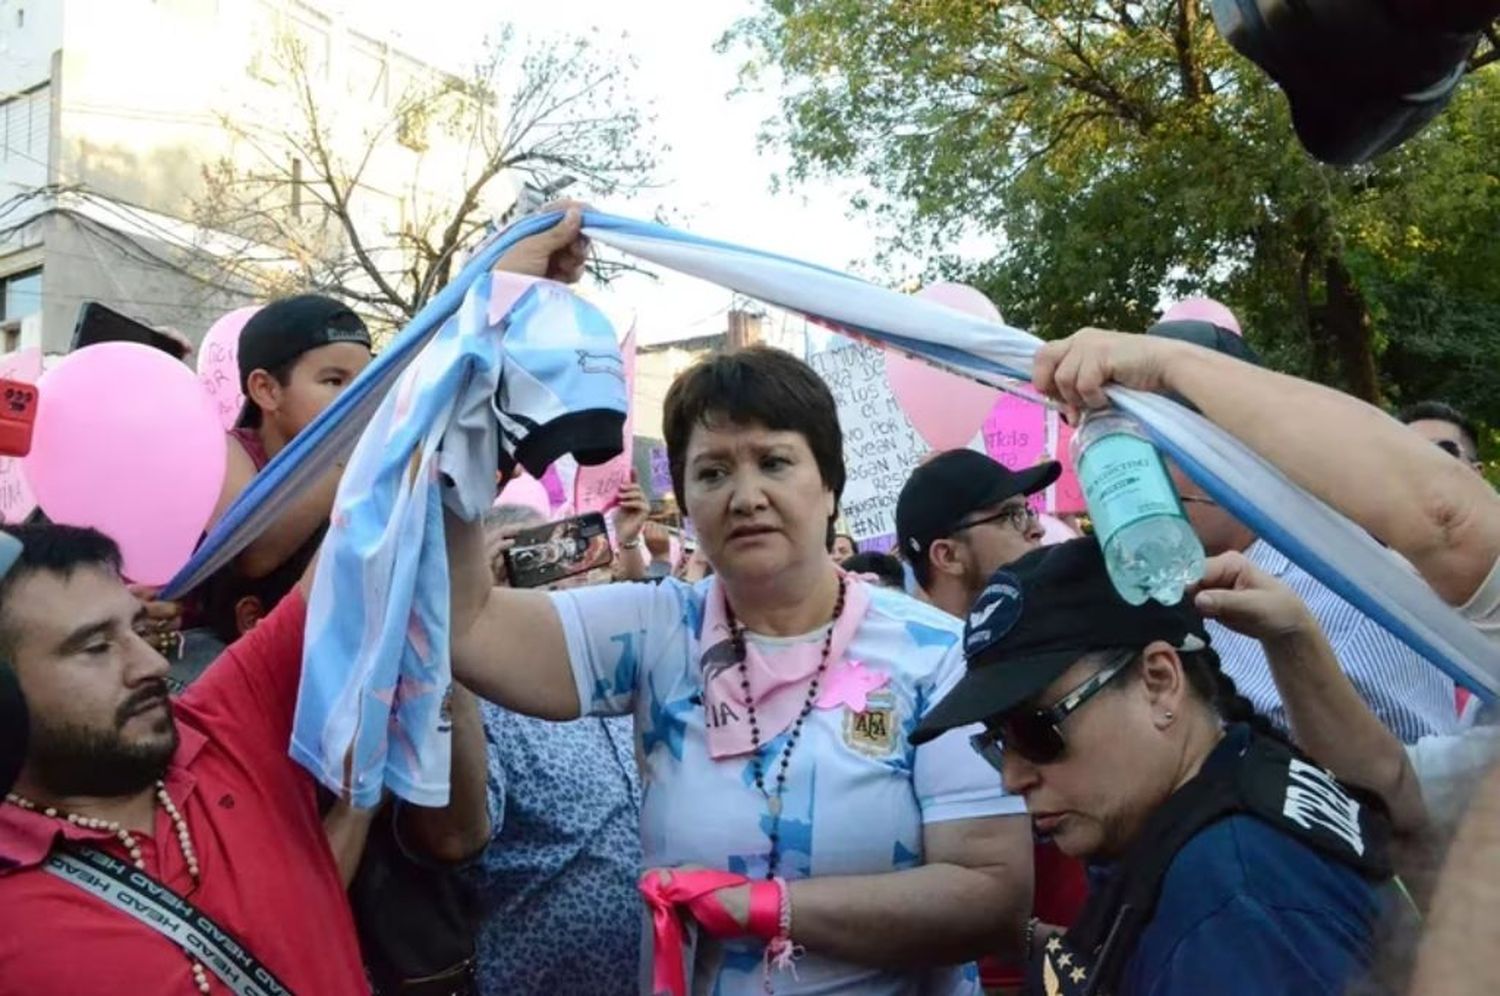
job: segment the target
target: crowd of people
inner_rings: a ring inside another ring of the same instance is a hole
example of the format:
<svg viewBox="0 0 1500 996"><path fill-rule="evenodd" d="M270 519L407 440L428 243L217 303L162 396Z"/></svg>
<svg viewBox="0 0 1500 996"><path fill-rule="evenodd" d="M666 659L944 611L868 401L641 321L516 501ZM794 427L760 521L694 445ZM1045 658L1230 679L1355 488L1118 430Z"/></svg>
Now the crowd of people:
<svg viewBox="0 0 1500 996"><path fill-rule="evenodd" d="M1052 993L1489 992L1495 982L1482 954L1500 922L1500 772L1485 777L1500 740L1454 681L1293 563L1172 467L1183 509L1210 558L1201 584L1179 605L1129 605L1114 591L1094 537L1044 545L1037 499L1062 473L1056 462L1012 469L972 449L935 453L912 472L897 498L893 551L864 550L840 528L846 469L835 399L813 370L789 353L758 346L708 356L675 379L662 414L673 496L695 535L679 556L638 483L624 483L613 508L613 568L539 589L512 586L507 551L545 516L503 501L476 523L447 514L451 761L448 805L360 808L322 788L289 756L311 582L344 467L332 466L214 578L180 602L129 584L114 540L92 529L37 521L3 526L20 547L0 582L0 697L24 699L30 734L2 739L17 772L0 811L0 993L850 993ZM1476 432L1459 411L1433 401L1391 417L1332 390L1266 370L1240 337L1196 322L1139 335L1087 330L1041 350L1035 386L1072 411L1103 406L1106 383L1169 394L1202 413L1380 540L1489 637L1500 633L1500 501L1479 473ZM345 303L309 294L269 303L242 330L238 354L245 409L229 436L225 488L215 517L372 362L370 334ZM575 213L518 244L498 268L567 283L578 279L588 249Z"/></svg>

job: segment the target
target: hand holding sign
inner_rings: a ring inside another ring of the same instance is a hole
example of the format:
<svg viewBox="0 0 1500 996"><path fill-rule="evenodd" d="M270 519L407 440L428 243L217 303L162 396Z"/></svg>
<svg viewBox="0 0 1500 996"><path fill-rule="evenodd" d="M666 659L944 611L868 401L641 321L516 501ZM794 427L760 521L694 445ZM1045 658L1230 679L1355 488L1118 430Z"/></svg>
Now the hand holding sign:
<svg viewBox="0 0 1500 996"><path fill-rule="evenodd" d="M650 512L650 507L642 488L632 479L621 485L616 496L613 521L617 545L621 547L631 546L639 539Z"/></svg>

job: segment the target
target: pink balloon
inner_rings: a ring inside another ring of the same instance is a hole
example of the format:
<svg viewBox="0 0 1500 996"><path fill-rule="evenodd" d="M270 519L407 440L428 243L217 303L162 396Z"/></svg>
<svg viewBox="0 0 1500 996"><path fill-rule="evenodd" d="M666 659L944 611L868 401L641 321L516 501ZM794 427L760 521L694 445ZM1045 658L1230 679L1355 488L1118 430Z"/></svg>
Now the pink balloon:
<svg viewBox="0 0 1500 996"><path fill-rule="evenodd" d="M1167 309L1160 321L1189 320L1205 321L1239 335L1243 334L1237 318L1225 305L1206 297L1191 297L1178 302Z"/></svg>
<svg viewBox="0 0 1500 996"><path fill-rule="evenodd" d="M977 317L989 320L998 324L1003 323L1003 319L997 307L979 290L969 285L943 281L924 286L916 293L916 297Z"/></svg>
<svg viewBox="0 0 1500 996"><path fill-rule="evenodd" d="M927 443L937 451L965 447L979 431L1001 392L995 389L888 350L884 356L886 378L896 398L914 427ZM930 285L918 292L917 297L997 323L1002 321L999 311L980 291L966 285L942 282Z"/></svg>
<svg viewBox="0 0 1500 996"><path fill-rule="evenodd" d="M500 493L494 505L518 505L535 510L545 518L551 518L551 504L546 487L539 480L521 471Z"/></svg>
<svg viewBox="0 0 1500 996"><path fill-rule="evenodd" d="M214 403L222 428L232 429L239 416L245 400L241 391L237 356L240 333L251 317L261 309L257 306L238 308L222 316L210 327L198 349L196 368L199 381Z"/></svg>
<svg viewBox="0 0 1500 996"><path fill-rule="evenodd" d="M36 499L22 469L20 457L0 457L0 522L20 523L37 507ZM39 348L34 347L9 354L0 359L0 378L33 384L41 377L43 370L42 354Z"/></svg>
<svg viewBox="0 0 1500 996"><path fill-rule="evenodd" d="M540 480L548 495L551 506L556 508L567 502L567 492L564 487L557 465L555 463L547 468Z"/></svg>
<svg viewBox="0 0 1500 996"><path fill-rule="evenodd" d="M43 511L52 521L97 528L120 544L127 578L149 586L165 583L187 561L208 522L223 487L227 441L212 404L188 368L164 352L135 343L111 342L90 346L67 355L39 381L41 397L31 452L22 466Z"/></svg>

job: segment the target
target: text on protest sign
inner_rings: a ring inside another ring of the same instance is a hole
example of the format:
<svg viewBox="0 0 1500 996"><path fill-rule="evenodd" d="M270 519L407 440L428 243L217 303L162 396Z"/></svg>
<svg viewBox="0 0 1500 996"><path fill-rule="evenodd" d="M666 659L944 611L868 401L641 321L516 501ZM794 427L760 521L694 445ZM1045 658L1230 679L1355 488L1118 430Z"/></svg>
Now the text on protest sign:
<svg viewBox="0 0 1500 996"><path fill-rule="evenodd" d="M897 498L910 473L930 451L901 408L887 382L883 357L877 348L841 339L829 349L809 355L809 363L828 385L835 398L843 434L847 481L842 500L842 515L853 538L863 541L895 533L894 512Z"/></svg>

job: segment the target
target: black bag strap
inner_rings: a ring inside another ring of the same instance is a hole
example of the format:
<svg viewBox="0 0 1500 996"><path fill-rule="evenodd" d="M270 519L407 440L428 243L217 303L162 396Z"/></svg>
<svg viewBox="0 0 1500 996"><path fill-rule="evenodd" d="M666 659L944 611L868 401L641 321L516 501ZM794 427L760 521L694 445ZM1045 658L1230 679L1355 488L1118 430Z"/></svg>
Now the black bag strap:
<svg viewBox="0 0 1500 996"><path fill-rule="evenodd" d="M163 935L219 978L237 996L291 996L292 991L258 961L238 939L173 890L142 871L98 849L89 847L55 848L41 867Z"/></svg>

